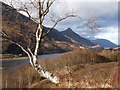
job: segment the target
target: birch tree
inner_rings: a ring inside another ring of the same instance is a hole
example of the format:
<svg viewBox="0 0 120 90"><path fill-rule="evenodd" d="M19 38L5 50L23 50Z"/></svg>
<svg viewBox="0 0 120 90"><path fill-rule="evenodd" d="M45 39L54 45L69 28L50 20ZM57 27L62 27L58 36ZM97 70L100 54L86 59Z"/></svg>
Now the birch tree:
<svg viewBox="0 0 120 90"><path fill-rule="evenodd" d="M90 29L91 31L92 37L94 33L99 32L100 32L101 25L99 25L97 21L98 21L98 18L91 16L90 16L87 21L86 25L87 29Z"/></svg>
<svg viewBox="0 0 120 90"><path fill-rule="evenodd" d="M59 83L60 81L59 77L56 76L52 73L47 71L42 67L41 66L40 64L39 66L37 59L38 61L38 50L41 49L40 46L42 39L46 36L51 32L53 28L55 28L58 23L68 18L69 17L77 17L81 19L80 17L74 14L68 13L70 14L67 14L63 17L57 18L57 19L50 17L51 21L55 23L54 24L50 29L49 27L49 30L45 33L44 34L43 23L45 19L45 18L49 12L50 11L50 7L52 6L55 1L56 0L33 0L35 1L29 0L29 3L30 7L31 7L37 10L38 11L34 13L36 13L36 17L32 16L33 15L29 12L28 3L28 2L25 3L21 1L21 3L20 1L21 7L15 9L18 11L21 11L26 13L29 19L30 19L36 23L37 23L37 29L35 30L35 34L33 34L29 36L29 35L25 37L25 35L21 35L21 38L25 40L23 41L29 42L25 45L21 44L25 42L20 43L17 39L16 41L12 36L10 36L3 30L0 31L1 32L3 37L9 40L13 43L17 45L19 47L28 55L29 59L29 61L32 67L36 70L37 70L38 73L44 77L48 79L52 82L55 83ZM31 50L32 41L33 43L34 41L29 37L34 37L35 39L35 47ZM11 1L11 6L14 7L14 5ZM53 17L55 15L54 13Z"/></svg>

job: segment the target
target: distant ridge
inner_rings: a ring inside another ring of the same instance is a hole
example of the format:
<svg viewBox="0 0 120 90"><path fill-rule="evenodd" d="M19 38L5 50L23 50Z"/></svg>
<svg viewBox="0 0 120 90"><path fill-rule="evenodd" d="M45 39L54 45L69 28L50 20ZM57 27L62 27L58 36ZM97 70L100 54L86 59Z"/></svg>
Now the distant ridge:
<svg viewBox="0 0 120 90"><path fill-rule="evenodd" d="M89 40L82 37L76 33L70 28L67 29L61 32L61 34L68 37L72 39L81 45L86 46L94 46L96 44L94 44Z"/></svg>
<svg viewBox="0 0 120 90"><path fill-rule="evenodd" d="M117 46L117 45L108 40L104 39L98 39L91 41L96 44L98 44L104 47L105 48L113 48Z"/></svg>

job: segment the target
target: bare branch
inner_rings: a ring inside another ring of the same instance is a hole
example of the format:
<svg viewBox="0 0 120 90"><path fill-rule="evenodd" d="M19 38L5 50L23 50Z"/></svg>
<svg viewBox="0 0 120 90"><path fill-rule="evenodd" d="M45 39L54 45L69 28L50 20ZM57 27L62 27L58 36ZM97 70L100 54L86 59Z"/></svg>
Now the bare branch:
<svg viewBox="0 0 120 90"><path fill-rule="evenodd" d="M34 8L38 9L37 5L35 5L35 3L31 0L30 1L30 2L34 7Z"/></svg>
<svg viewBox="0 0 120 90"><path fill-rule="evenodd" d="M31 65L34 66L33 61L31 57L31 56L28 51L24 49L21 45L11 40L11 42L15 44L23 50L28 56L30 60L29 60ZM28 48L28 50L29 50L29 49Z"/></svg>
<svg viewBox="0 0 120 90"><path fill-rule="evenodd" d="M28 47L27 49L30 53L33 57L33 54L30 48Z"/></svg>
<svg viewBox="0 0 120 90"><path fill-rule="evenodd" d="M30 60L30 63L33 66L33 60L31 59L31 55L33 56L32 52L30 48L28 48L28 51L23 48L19 43L17 43L16 41L10 39L9 36L3 30L0 30L1 33L2 33L2 35L4 35L4 36L2 36L3 38L8 39L10 42L14 43L16 45L19 47L27 54ZM31 54L31 55L30 55Z"/></svg>
<svg viewBox="0 0 120 90"><path fill-rule="evenodd" d="M55 28L58 23L70 17L76 17L80 19L81 21L81 17L77 15L68 15L62 18L57 20L56 23L53 19L53 23L54 21L55 23L52 28L51 28L47 31L48 32L44 34L41 38L43 38L49 34L52 30L54 28Z"/></svg>
<svg viewBox="0 0 120 90"><path fill-rule="evenodd" d="M7 34L2 30L0 30L1 34L5 36L7 36Z"/></svg>
<svg viewBox="0 0 120 90"><path fill-rule="evenodd" d="M91 18L90 16L86 24L86 27L92 30L92 34L93 32L93 30L99 31L99 27L100 27L102 26L98 25L96 21L97 21L97 18L95 18L91 16Z"/></svg>
<svg viewBox="0 0 120 90"><path fill-rule="evenodd" d="M38 3L38 12L39 22L41 25L42 21L42 15L43 17L41 7L41 1L39 0Z"/></svg>
<svg viewBox="0 0 120 90"><path fill-rule="evenodd" d="M4 32L2 33L6 36L2 36L9 40L13 43L20 47L27 55L28 53L21 45L14 41L10 39L7 35L8 34L4 34Z"/></svg>
<svg viewBox="0 0 120 90"><path fill-rule="evenodd" d="M14 8L14 6L12 0L10 1L10 5Z"/></svg>
<svg viewBox="0 0 120 90"><path fill-rule="evenodd" d="M40 4L42 4L41 7L42 11L44 8L44 6L45 0L42 0L44 1Z"/></svg>
<svg viewBox="0 0 120 90"><path fill-rule="evenodd" d="M46 4L46 9L45 9L43 14L44 14L45 17L47 13L48 13L51 6L54 2L56 0L51 1L51 2L48 0L48 2Z"/></svg>

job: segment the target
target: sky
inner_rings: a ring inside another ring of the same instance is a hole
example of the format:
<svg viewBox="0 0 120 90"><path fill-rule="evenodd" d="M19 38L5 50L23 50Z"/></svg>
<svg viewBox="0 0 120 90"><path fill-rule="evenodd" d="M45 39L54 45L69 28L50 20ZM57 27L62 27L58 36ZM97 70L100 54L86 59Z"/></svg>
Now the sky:
<svg viewBox="0 0 120 90"><path fill-rule="evenodd" d="M60 31L67 30L65 29L70 28L75 32L81 36L82 36L89 39L105 39L109 40L114 43L120 45L119 41L118 40L118 1L120 0L57 0L53 5L50 10L50 12L48 16L53 16L53 13L56 13L56 15L54 15L54 18L59 17L59 18L63 17L67 14L69 13L78 15L82 18L81 19L77 18L69 18L59 23L55 28ZM93 24L97 25L96 28L97 29L91 29L86 26L87 23L90 18L92 18L94 20ZM44 23L45 26L51 27L53 24L49 19L47 16ZM8 2L9 2L9 0L5 0ZM21 1L25 1L27 0L23 0Z"/></svg>
<svg viewBox="0 0 120 90"><path fill-rule="evenodd" d="M118 2L116 1L112 2L113 0L112 1L110 0L103 1L93 0L88 2L88 0L83 2L83 1L78 0L80 1L67 2L67 5L64 5L69 11L72 10L72 12L78 15L83 19L81 20L80 20L77 18L70 18L66 20L65 21L60 23L56 28L61 31L62 31L68 28L68 27L72 28L72 30L79 34L79 35L89 39L105 39L109 40L114 43L117 44L118 44ZM90 19L88 18L92 18L95 19L95 22L93 22L99 26L97 29L99 30L93 29L93 31L89 28L86 27L87 21ZM59 6L57 11L59 11L60 13ZM64 9L63 7L63 11L64 13Z"/></svg>

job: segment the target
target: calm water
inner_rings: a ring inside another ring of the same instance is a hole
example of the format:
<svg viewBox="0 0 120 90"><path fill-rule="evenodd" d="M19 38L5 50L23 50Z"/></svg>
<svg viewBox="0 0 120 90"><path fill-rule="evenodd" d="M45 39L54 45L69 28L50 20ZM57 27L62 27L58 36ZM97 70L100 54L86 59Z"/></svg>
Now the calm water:
<svg viewBox="0 0 120 90"><path fill-rule="evenodd" d="M29 64L29 59L27 57L23 57L21 58L12 59L0 60L1 62L2 60L2 67L0 67L0 69L12 69L16 67L20 67L22 65ZM64 53L56 53L58 54L54 54L40 55L38 56L38 60L45 59L51 59L56 58Z"/></svg>

